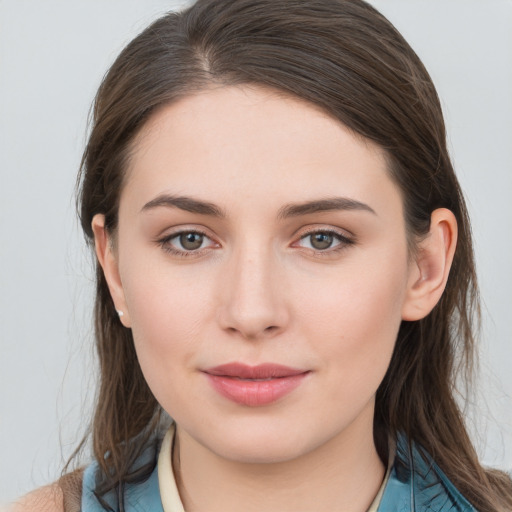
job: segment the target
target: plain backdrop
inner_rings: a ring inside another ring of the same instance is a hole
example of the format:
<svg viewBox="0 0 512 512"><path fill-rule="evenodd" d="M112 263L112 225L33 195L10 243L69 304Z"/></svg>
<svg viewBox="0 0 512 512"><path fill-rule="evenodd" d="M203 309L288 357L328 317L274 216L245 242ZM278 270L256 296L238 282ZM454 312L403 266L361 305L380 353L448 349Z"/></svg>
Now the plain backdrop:
<svg viewBox="0 0 512 512"><path fill-rule="evenodd" d="M88 110L100 79L123 46L158 15L184 3L179 1L149 0L0 0L0 502L5 502L30 489L54 480L88 424L95 377L91 332L92 262L77 225L73 197L76 173L85 141ZM469 417L470 425L478 424L480 435L474 438L484 462L512 470L512 293L512 211L512 1L506 0L373 0L373 4L383 11L405 36L429 69L439 92L447 120L450 148L472 215L482 294L485 302L480 410Z"/></svg>

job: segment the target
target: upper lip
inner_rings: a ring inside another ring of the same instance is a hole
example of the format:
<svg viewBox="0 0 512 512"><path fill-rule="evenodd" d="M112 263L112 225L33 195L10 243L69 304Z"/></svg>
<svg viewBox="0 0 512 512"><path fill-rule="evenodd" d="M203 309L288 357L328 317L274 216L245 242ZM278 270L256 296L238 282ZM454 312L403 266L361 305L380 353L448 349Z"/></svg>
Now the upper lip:
<svg viewBox="0 0 512 512"><path fill-rule="evenodd" d="M236 377L244 379L264 379L288 377L306 373L307 370L293 368L282 365L271 363L265 363L254 366L247 365L242 363L233 362L206 369L205 372L211 375L219 376Z"/></svg>

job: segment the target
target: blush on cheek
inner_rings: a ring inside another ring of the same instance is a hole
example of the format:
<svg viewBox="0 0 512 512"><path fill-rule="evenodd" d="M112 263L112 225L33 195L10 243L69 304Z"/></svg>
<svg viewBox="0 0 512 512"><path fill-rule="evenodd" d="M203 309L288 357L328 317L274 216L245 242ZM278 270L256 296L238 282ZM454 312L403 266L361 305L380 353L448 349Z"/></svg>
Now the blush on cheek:
<svg viewBox="0 0 512 512"><path fill-rule="evenodd" d="M322 338L325 344L324 348L327 361L331 360L343 361L348 373L356 368L355 380L358 374L371 375L374 370L379 374L386 371L393 350L401 320L401 302L404 290L389 278L380 281L379 286L363 285L359 282L354 285L340 286L335 298L331 297L316 297L314 310L305 311L302 317L304 328L309 330L309 339ZM332 340L328 345L325 340Z"/></svg>

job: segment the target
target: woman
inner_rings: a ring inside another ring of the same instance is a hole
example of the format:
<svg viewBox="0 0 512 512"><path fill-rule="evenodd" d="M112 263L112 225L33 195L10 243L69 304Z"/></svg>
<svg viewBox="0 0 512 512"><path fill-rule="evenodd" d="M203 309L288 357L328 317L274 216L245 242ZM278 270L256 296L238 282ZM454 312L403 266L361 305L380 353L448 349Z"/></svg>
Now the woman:
<svg viewBox="0 0 512 512"><path fill-rule="evenodd" d="M80 199L81 224L97 255L96 335L101 367L101 384L92 431L95 463L34 498L52 509L127 510L511 510L512 486L506 476L481 468L454 398L455 369L471 369L477 293L469 224L463 199L448 156L441 110L432 82L418 58L387 20L362 1L201 0L181 14L170 14L156 22L126 47L109 71L96 97L93 128L83 159Z"/></svg>

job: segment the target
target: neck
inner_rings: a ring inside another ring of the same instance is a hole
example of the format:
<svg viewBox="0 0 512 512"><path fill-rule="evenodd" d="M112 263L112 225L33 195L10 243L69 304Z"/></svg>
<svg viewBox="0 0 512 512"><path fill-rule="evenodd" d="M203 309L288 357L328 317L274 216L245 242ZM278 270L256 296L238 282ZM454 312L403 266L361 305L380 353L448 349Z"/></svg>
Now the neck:
<svg viewBox="0 0 512 512"><path fill-rule="evenodd" d="M323 510L342 510L348 512L366 512L379 490L385 471L374 445L371 422L366 421L364 426L359 420L321 446L292 460L263 464L245 463L226 459L216 454L196 441L178 427L173 463L177 484L186 512L203 512L260 511L277 512Z"/></svg>

